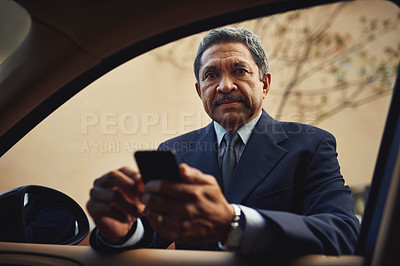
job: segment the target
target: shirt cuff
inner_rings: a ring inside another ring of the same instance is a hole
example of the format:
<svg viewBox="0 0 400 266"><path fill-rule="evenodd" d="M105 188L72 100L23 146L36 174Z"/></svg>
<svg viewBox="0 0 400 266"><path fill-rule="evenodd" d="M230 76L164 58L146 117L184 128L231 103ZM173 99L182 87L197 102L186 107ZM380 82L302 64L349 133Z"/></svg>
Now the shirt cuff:
<svg viewBox="0 0 400 266"><path fill-rule="evenodd" d="M271 234L270 229L266 220L259 212L254 209L241 205L239 205L245 218L245 223L243 235L241 242L241 247L239 252L245 254L253 254L257 253L261 250L263 250L270 245Z"/></svg>
<svg viewBox="0 0 400 266"><path fill-rule="evenodd" d="M267 230L266 223L265 219L255 210L251 208L241 205L237 205L241 208L242 215L244 218L240 226L243 231L239 250L235 250L244 254L249 254L254 252L254 248L259 248L258 243L259 238L260 240L260 234L264 234ZM227 251L231 251L222 243L218 241L218 248Z"/></svg>
<svg viewBox="0 0 400 266"><path fill-rule="evenodd" d="M135 245L136 244L140 241L141 241L144 235L144 227L142 221L139 219L137 219L136 226L136 228L132 235L125 241L123 243L115 244L110 243L102 238L98 230L97 232L97 236L99 240L103 245L114 248L121 248Z"/></svg>

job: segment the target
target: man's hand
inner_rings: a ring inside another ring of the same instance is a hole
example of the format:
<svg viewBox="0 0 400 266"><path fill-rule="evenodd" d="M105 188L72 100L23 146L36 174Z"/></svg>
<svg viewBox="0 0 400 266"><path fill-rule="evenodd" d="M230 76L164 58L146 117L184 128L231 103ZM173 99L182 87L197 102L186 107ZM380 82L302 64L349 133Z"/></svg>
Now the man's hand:
<svg viewBox="0 0 400 266"><path fill-rule="evenodd" d="M90 192L90 199L87 204L87 210L92 217L102 237L111 243L116 242L122 238L127 234L138 217L142 216L145 206L140 200L143 190L143 183L139 172L126 167L110 172L95 180L94 185Z"/></svg>
<svg viewBox="0 0 400 266"><path fill-rule="evenodd" d="M162 236L172 241L187 242L216 241L225 241L234 215L233 209L226 200L215 178L185 164L180 164L180 171L184 183L174 183L163 180L157 180L149 182L145 186L142 200L146 205L146 209L145 214L153 228Z"/></svg>

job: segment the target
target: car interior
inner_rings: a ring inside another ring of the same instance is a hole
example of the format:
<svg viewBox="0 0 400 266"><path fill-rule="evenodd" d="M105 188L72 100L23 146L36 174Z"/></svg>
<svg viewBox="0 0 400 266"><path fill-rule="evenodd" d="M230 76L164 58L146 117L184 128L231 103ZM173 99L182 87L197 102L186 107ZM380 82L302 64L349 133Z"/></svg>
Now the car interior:
<svg viewBox="0 0 400 266"><path fill-rule="evenodd" d="M8 152L62 106L85 92L87 87L120 66L151 51L173 42L214 28L249 20L296 10L339 3L331 0L316 1L276 0L234 1L221 0L187 1L176 0L166 1L151 0L143 2L117 0L113 1L97 1L1 0L0 5L0 40L0 48L9 50L7 56L0 59L0 155L4 161ZM376 159L372 167L371 184L354 194L355 200L361 200L361 231L354 255L333 256L314 254L296 258L266 258L261 256L245 257L232 252L140 249L111 254L100 253L89 247L88 238L92 227L82 204L59 189L45 184L32 183L27 176L17 188L5 189L0 186L0 210L2 214L0 221L0 265L314 265L397 265L400 233L399 227L400 221L400 90L399 65L397 61L392 88L386 93L388 105L387 117L381 117L383 128ZM48 238L41 238L46 234L33 235L28 219L31 203L36 201L43 205L38 211L44 214L43 219L54 210L62 223L70 219L70 235L66 231L67 226L63 225L64 238L60 234L50 233ZM21 25L19 33L9 30L14 28L5 25ZM399 12L399 2L388 1ZM10 177L2 175L1 179L5 180ZM86 118L90 118L91 113L86 113ZM3 163L0 169L7 170ZM55 236L58 240L48 240Z"/></svg>

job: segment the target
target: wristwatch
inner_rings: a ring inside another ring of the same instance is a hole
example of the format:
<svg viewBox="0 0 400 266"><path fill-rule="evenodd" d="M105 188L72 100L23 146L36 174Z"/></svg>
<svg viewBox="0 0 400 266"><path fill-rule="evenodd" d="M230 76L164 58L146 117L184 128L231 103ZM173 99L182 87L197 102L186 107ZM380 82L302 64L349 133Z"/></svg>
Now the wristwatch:
<svg viewBox="0 0 400 266"><path fill-rule="evenodd" d="M240 245L243 234L243 230L241 226L242 225L243 227L243 223L242 212L239 206L235 204L231 204L234 210L234 216L231 223L230 224L230 229L227 237L227 241L223 244L226 249L232 251L238 250L240 249Z"/></svg>

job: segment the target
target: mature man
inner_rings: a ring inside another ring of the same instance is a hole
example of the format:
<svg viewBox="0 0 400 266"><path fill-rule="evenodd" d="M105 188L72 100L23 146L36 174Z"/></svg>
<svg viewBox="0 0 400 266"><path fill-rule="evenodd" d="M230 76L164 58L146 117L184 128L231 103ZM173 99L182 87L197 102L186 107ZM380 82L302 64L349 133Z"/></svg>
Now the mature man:
<svg viewBox="0 0 400 266"><path fill-rule="evenodd" d="M310 253L347 254L353 253L359 230L359 223L354 214L350 190L344 183L337 160L336 143L332 135L318 128L296 123L279 122L271 118L262 108L262 103L270 88L271 75L268 71L268 61L257 36L244 28L222 28L211 32L205 36L199 47L194 64L194 70L197 81L195 87L207 113L214 120L206 127L167 141L160 145L160 149L174 149L183 163L179 167L184 183L173 183L159 180L150 182L143 186L139 172L126 167L111 172L96 180L87 207L97 227L92 234L91 241L93 247L106 251L146 247L166 248L174 240L177 248L216 250L221 249L232 250L246 254L286 254L297 255Z"/></svg>

